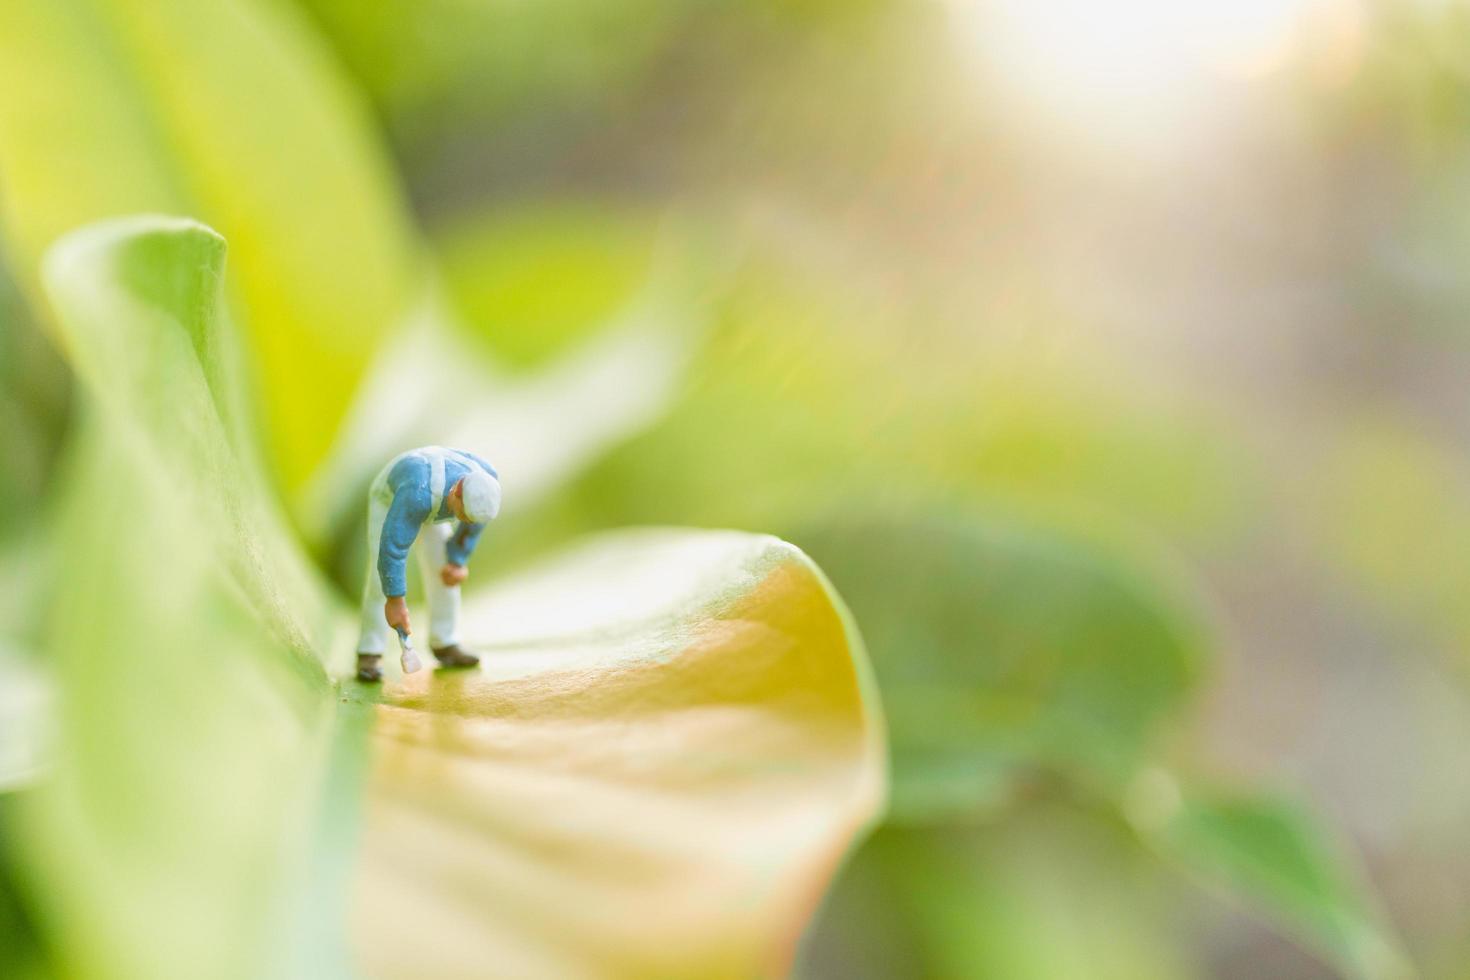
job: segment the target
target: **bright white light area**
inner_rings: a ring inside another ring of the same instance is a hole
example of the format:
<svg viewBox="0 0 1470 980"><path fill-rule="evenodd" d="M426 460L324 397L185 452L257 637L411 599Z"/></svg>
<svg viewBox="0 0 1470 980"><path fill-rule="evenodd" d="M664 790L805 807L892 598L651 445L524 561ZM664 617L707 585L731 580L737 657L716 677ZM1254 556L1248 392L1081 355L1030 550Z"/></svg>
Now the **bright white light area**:
<svg viewBox="0 0 1470 980"><path fill-rule="evenodd" d="M986 79L1036 109L1113 129L1169 124L1207 95L1249 78L1265 75L1285 63L1307 20L1317 24L1323 16L1361 16L1357 0L1232 0L1225 2L1179 0L947 0L955 15L956 38L969 49Z"/></svg>

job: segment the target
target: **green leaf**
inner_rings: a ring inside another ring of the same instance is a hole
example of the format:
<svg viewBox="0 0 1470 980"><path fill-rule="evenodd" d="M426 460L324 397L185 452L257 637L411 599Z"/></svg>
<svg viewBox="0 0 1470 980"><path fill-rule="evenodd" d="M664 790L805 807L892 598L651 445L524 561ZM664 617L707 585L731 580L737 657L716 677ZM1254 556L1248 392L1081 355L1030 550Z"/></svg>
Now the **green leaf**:
<svg viewBox="0 0 1470 980"><path fill-rule="evenodd" d="M888 715L895 784L893 818L924 821L1002 804L1037 769L1060 771L1110 793L1125 786L1150 749L1160 724L1189 694L1206 658L1203 630L1195 610L1162 575L1105 547L1025 524L936 512L921 516L899 510L855 514L817 524L792 536L826 568L864 626Z"/></svg>
<svg viewBox="0 0 1470 980"><path fill-rule="evenodd" d="M173 218L114 221L67 237L47 262L47 285L84 392L84 430L68 471L61 550L73 558L55 596L49 647L57 666L60 727L54 772L28 799L17 824L27 883L64 974L104 977L348 976L359 963L373 976L456 975L493 968L508 975L746 975L782 972L802 925L846 849L882 804L880 730L857 636L825 579L799 551L772 538L731 532L633 531L590 542L466 604L466 634L488 651L483 671L390 676L381 692L327 679L350 671L354 614L317 583L231 436L225 416L230 379L217 303L224 242L205 227Z"/></svg>
<svg viewBox="0 0 1470 980"><path fill-rule="evenodd" d="M330 606L323 584L307 563L258 472L230 414L237 402L231 391L237 385L227 326L218 310L226 245L220 235L188 219L144 217L114 220L67 238L46 256L45 280L65 352L97 409L86 436L107 442L98 451L110 456L131 452L143 474L139 490L200 523L190 536L206 545L205 559L218 565L256 610L263 626L290 649L297 667L321 680L322 670L312 651L320 648ZM82 520L97 523L96 534L80 542L80 553L87 556L116 533L107 528L130 520L130 510L118 504L101 511L86 506ZM81 466L95 461L84 451ZM145 505L142 516L159 508Z"/></svg>
<svg viewBox="0 0 1470 980"><path fill-rule="evenodd" d="M227 234L240 260L231 295L253 359L256 398L281 480L291 490L303 483L329 445L369 357L410 300L415 247L387 168L365 125L362 110L289 4L243 0L202 4L176 0L140 4L121 0L18 0L0 7L0 188L6 229L24 279L33 287L39 256L60 234L100 218L146 210L197 214Z"/></svg>
<svg viewBox="0 0 1470 980"><path fill-rule="evenodd" d="M564 202L525 207L509 215L460 223L441 237L438 252L445 281L460 315L474 328L474 333L508 363L521 367L543 363L604 324L632 301L649 277L654 259L655 229L651 220L591 203L576 206Z"/></svg>
<svg viewBox="0 0 1470 980"><path fill-rule="evenodd" d="M1131 841L1126 828L1096 815L1053 804L1031 807L986 828L885 827L870 838L840 875L802 953L812 976L839 976L853 980L881 980L888 977L1001 978L1008 980L1176 980L1193 975L1179 930L1170 928L1163 880L1150 856Z"/></svg>
<svg viewBox="0 0 1470 980"><path fill-rule="evenodd" d="M720 301L716 328L696 351L677 401L646 431L619 448L518 527L533 542L553 534L652 521L786 529L829 507L834 493L903 502L942 499L1033 513L1047 520L1080 513L1128 523L1171 540L1207 547L1230 541L1251 501L1253 465L1234 450L1236 440L1201 414L1165 397L1134 366L1117 364L1061 322L968 338L958 346L920 318L899 313L860 290L813 289L811 272L756 256L743 264Z"/></svg>
<svg viewBox="0 0 1470 980"><path fill-rule="evenodd" d="M44 969L45 957L40 947L35 923L29 913L22 896L17 892L15 871L17 842L11 826L16 797L0 791L0 975L12 980L42 980L55 975Z"/></svg>
<svg viewBox="0 0 1470 980"><path fill-rule="evenodd" d="M1142 820L1141 827L1162 851L1209 886L1236 896L1351 977L1375 980L1410 977L1414 974L1391 932L1368 899L1365 884L1327 829L1289 802L1261 797L1214 797L1195 795L1187 797L1159 821Z"/></svg>
<svg viewBox="0 0 1470 980"><path fill-rule="evenodd" d="M46 649L57 680L57 753L49 778L26 798L18 823L31 886L51 942L72 974L94 976L264 975L284 932L277 897L303 853L332 721L330 685L316 652L335 624L330 597L308 569L253 470L239 462L220 408L228 375L218 303L225 243L212 231L179 219L123 219L69 236L47 257L46 282L66 352L85 394L62 488L64 502L55 547L67 558L52 595Z"/></svg>
<svg viewBox="0 0 1470 980"><path fill-rule="evenodd" d="M32 317L26 311L8 271L0 260L0 390L5 394L0 400L0 516L0 550L37 533L34 502L42 496L52 472L64 430L70 382L62 362ZM5 615L4 600L0 600L0 616L13 627L19 617Z"/></svg>
<svg viewBox="0 0 1470 980"><path fill-rule="evenodd" d="M510 113L530 102L543 105L559 97L586 100L633 76L668 39L680 8L688 8L690 0L628 0L611 6L584 0L544 0L533 5L496 0L469 4L455 0L386 0L368 5L342 0L307 0L302 4L318 18L366 89L388 109L421 129L426 122L439 121L447 127L481 115Z"/></svg>

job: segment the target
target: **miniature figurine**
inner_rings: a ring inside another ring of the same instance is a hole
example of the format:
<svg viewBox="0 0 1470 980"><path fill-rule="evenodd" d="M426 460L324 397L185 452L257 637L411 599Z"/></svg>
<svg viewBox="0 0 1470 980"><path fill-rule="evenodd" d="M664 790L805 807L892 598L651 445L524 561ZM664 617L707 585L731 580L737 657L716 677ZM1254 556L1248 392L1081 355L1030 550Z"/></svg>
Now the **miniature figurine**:
<svg viewBox="0 0 1470 980"><path fill-rule="evenodd" d="M368 562L357 651L357 677L365 682L381 680L380 662L390 631L398 632L404 672L412 673L421 666L410 640L411 630L406 598L406 557L416 540L430 611L430 649L441 665L448 667L473 667L480 659L459 646L460 585L467 576L466 564L485 526L498 515L501 493L496 469L472 453L431 445L396 456L379 474L370 488L368 515Z"/></svg>

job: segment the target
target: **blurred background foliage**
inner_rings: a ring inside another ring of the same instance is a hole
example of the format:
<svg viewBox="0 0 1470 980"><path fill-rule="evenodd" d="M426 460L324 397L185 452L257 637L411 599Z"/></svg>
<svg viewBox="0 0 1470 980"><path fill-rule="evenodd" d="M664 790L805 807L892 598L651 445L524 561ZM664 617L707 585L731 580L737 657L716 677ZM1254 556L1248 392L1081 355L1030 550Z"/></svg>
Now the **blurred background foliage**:
<svg viewBox="0 0 1470 980"><path fill-rule="evenodd" d="M324 103L383 135L463 341L527 383L606 334L651 287L674 226L697 228L732 259L716 284L700 286L709 321L671 324L691 354L652 421L588 458L572 477L507 503L509 519L481 563L502 573L585 531L644 522L735 527L781 533L811 553L849 602L869 644L888 714L894 789L889 820L850 861L809 934L798 972L816 977L1463 976L1470 968L1470 860L1461 844L1469 810L1466 589L1470 534L1465 257L1470 256L1470 65L1463 41L1470 8L1456 1L1292 0L1235 5L934 0L726 0L271 2L264 6L351 80ZM9 280L0 280L1 579L10 635L28 638L23 597L48 566L45 502L69 420L66 375ZM383 296L353 298L370 324L337 311L339 336L374 338L400 309L402 268L416 262L391 205L376 205L361 224L385 229ZM28 936L25 903L0 876L0 938ZM324 436L288 449L281 493L287 503ZM323 545L319 559L353 590L359 562ZM255 331L270 335L271 283L261 280Z"/></svg>

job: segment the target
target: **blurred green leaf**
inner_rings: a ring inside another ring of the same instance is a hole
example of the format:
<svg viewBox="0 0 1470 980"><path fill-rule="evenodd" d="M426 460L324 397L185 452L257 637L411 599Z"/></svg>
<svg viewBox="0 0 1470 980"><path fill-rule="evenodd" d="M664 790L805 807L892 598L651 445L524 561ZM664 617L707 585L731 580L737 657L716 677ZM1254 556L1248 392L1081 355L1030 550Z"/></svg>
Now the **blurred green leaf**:
<svg viewBox="0 0 1470 980"><path fill-rule="evenodd" d="M107 431L106 455L136 454L132 469L145 471L140 491L147 489L209 529L207 554L230 578L268 631L293 652L296 667L317 680L324 679L314 651L330 624L331 599L314 568L309 567L239 433L230 425L231 390L238 387L227 322L219 306L226 244L218 234L188 219L142 217L109 221L68 237L47 255L43 276L70 364L98 407L85 438L98 440ZM129 523L132 514L121 504L96 509L83 502L84 520L97 522L95 534L78 539L77 555L89 556L113 535L108 526ZM102 483L85 492L73 489L72 500L99 493ZM96 460L84 450L74 465L85 468Z"/></svg>
<svg viewBox="0 0 1470 980"><path fill-rule="evenodd" d="M283 921L278 897L305 850L331 714L330 686L315 652L330 634L332 606L269 505L257 475L238 463L220 409L219 386L227 384L217 303L224 255L224 241L192 221L126 218L69 236L47 257L46 282L66 351L86 393L80 431L68 460L58 548L67 558L52 595L48 643L58 687L58 742L53 772L27 799L20 823L30 887L67 972L92 977L260 976L269 973L297 934L329 926L330 909L296 925Z"/></svg>
<svg viewBox="0 0 1470 980"><path fill-rule="evenodd" d="M352 95L294 9L282 3L235 0L226 3L17 0L0 8L0 165L5 225L25 280L33 286L39 255L58 235L98 218L141 211L196 213L228 235L240 261L232 292L253 360L254 389L280 476L288 490L301 485L328 448L370 355L408 304L416 252L391 177Z"/></svg>
<svg viewBox="0 0 1470 980"><path fill-rule="evenodd" d="M1333 836L1327 828L1288 802L1262 797L1209 797L1194 795L1185 798L1167 819L1156 825L1144 821L1143 827L1163 852L1210 886L1236 896L1328 959L1348 976L1378 980L1415 975L1386 926L1366 898L1366 888L1342 852L1332 844Z"/></svg>
<svg viewBox="0 0 1470 980"><path fill-rule="evenodd" d="M344 0L302 0L302 5L316 17L368 91L393 114L437 112L463 119L475 113L504 113L529 101L545 102L571 95L586 96L628 76L669 36L672 17L689 0L632 0L611 6L583 0L546 0L532 5L507 0L417 0L395 0L367 5Z"/></svg>
<svg viewBox="0 0 1470 980"><path fill-rule="evenodd" d="M653 222L605 206L559 202L525 207L515 213L459 225L440 237L439 254L443 275L458 312L500 359L519 367L543 363L604 324L633 300L650 276L655 238Z"/></svg>
<svg viewBox="0 0 1470 980"><path fill-rule="evenodd" d="M25 883L66 973L95 977L337 976L350 974L342 921L350 916L352 959L377 976L450 975L493 963L509 975L720 976L781 972L806 916L846 848L882 804L880 730L856 632L822 576L798 550L772 538L728 532L636 531L590 543L468 603L466 632L491 651L481 672L391 676L383 689L332 690L321 658L350 671L353 615L319 586L233 441L222 411L232 380L217 303L225 244L211 230L182 219L138 218L110 222L69 236L48 256L46 284L85 396L84 432L69 464L61 549L73 558L57 586L49 647L58 668L60 731L54 774L27 799L18 824Z"/></svg>
<svg viewBox="0 0 1470 980"><path fill-rule="evenodd" d="M544 538L622 524L656 522L786 529L829 506L834 493L851 495L860 487L871 504L934 500L996 504L1046 520L1080 513L1144 528L1173 540L1210 547L1229 541L1252 487L1251 468L1209 419L1191 414L1065 332L1047 341L961 343L923 334L924 326L837 292L815 289L789 268L751 260L719 304L717 324L691 362L684 388L661 418L517 524L507 548L531 550ZM1079 353L1044 357L1035 347Z"/></svg>
<svg viewBox="0 0 1470 980"><path fill-rule="evenodd" d="M38 531L39 518L44 512L44 490L52 473L68 412L69 379L60 360L22 304L8 269L0 262L0 390L5 394L0 400L0 549Z"/></svg>
<svg viewBox="0 0 1470 980"><path fill-rule="evenodd" d="M983 809L1008 800L1022 782L1038 769L1060 771L1098 789L1125 786L1153 744L1161 721L1183 704L1207 658L1202 622L1177 587L1138 563L1081 540L1032 526L944 513L870 512L842 516L793 534L831 576L865 628L889 719L895 785L893 819L924 820Z"/></svg>
<svg viewBox="0 0 1470 980"><path fill-rule="evenodd" d="M1000 980L1176 980L1193 975L1178 928L1171 928L1162 881L1151 860L1117 823L1056 804L1030 808L985 829L885 827L866 843L840 877L806 946L802 975L814 979L875 980L897 976L921 978L996 978Z"/></svg>
<svg viewBox="0 0 1470 980"><path fill-rule="evenodd" d="M17 842L13 827L13 815L16 808L16 796L0 792L0 975L10 980L40 980L53 975L54 971L46 969L46 954L41 946L36 923L23 897L16 888Z"/></svg>
<svg viewBox="0 0 1470 980"><path fill-rule="evenodd" d="M919 516L846 516L794 536L827 570L864 625L889 720L894 786L891 820L903 826L1020 812L1023 791L1046 772L1059 773L1113 805L1124 800L1139 827L1156 828L1166 853L1245 899L1251 907L1358 977L1402 977L1404 966L1387 932L1366 910L1363 888L1346 873L1346 861L1325 843L1326 833L1282 804L1257 801L1180 804L1176 782L1148 765L1167 715L1181 706L1208 657L1202 616L1175 582L1122 551L1027 525L939 514ZM1025 959L1003 969L991 959L990 972L937 971L936 975L1092 975L1060 962L1044 967ZM1058 926L1018 921L998 933L1025 936L1018 949L1041 945L1058 950ZM936 906L969 907L991 892L968 884ZM939 928L924 944L954 945ZM990 900L1001 905L1016 898L1001 889ZM994 957L994 938L983 948Z"/></svg>

